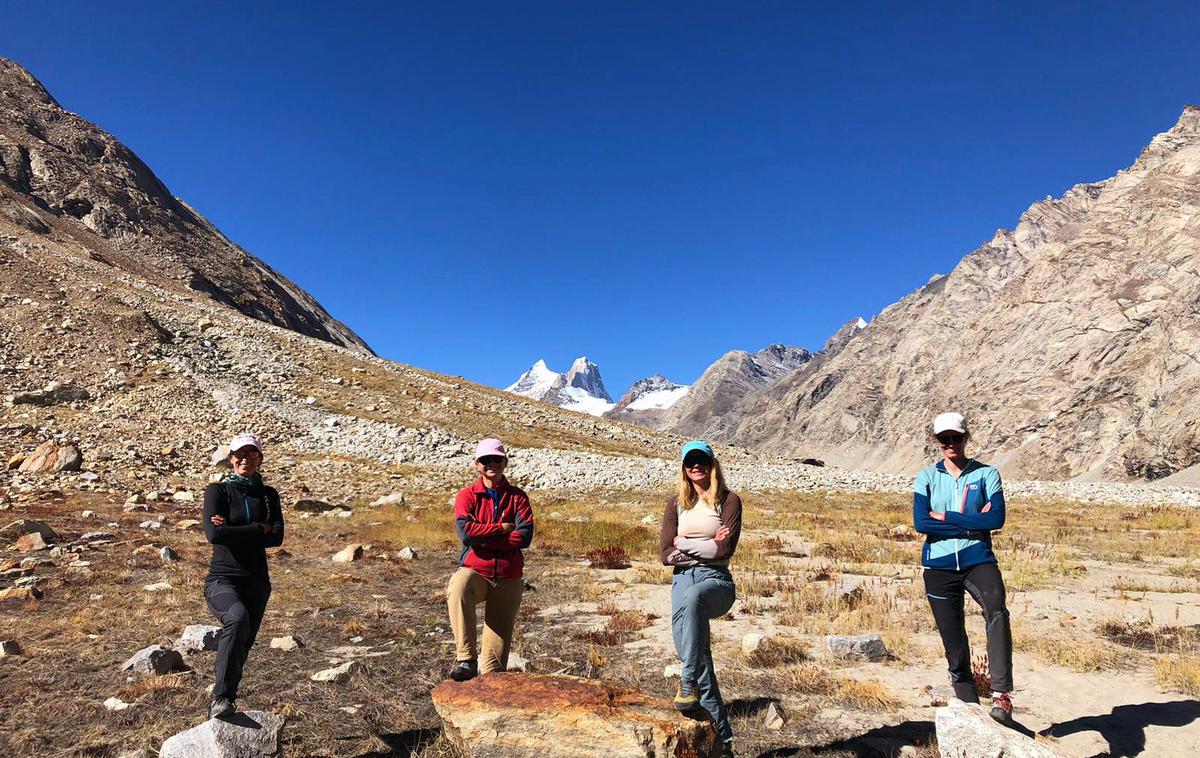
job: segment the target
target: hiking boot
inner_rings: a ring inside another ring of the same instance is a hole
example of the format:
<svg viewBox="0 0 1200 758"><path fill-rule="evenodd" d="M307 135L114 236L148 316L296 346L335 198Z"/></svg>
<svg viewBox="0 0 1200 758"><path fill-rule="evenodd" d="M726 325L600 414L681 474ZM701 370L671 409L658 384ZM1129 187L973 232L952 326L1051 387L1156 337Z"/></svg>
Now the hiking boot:
<svg viewBox="0 0 1200 758"><path fill-rule="evenodd" d="M699 708L698 697L694 692L688 694L684 694L681 684L674 699L674 705L675 709L683 712L695 711Z"/></svg>
<svg viewBox="0 0 1200 758"><path fill-rule="evenodd" d="M1012 713L1013 708L1009 693L995 693L992 698L992 707L990 711L991 717L998 722L1006 726L1010 726L1013 722Z"/></svg>
<svg viewBox="0 0 1200 758"><path fill-rule="evenodd" d="M227 698L215 698L210 704L208 711L208 719L221 718L234 714L236 709L233 701Z"/></svg>
<svg viewBox="0 0 1200 758"><path fill-rule="evenodd" d="M474 660L460 661L449 671L448 676L452 680L460 682L469 680L475 678L478 674L477 662Z"/></svg>

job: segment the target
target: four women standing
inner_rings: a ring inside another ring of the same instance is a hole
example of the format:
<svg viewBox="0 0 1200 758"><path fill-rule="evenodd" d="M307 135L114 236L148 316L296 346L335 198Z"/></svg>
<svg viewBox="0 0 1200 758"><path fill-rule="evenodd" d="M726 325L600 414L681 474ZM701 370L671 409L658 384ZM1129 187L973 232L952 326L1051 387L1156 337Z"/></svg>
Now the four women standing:
<svg viewBox="0 0 1200 758"><path fill-rule="evenodd" d="M922 553L926 591L946 653L952 684L958 698L978 703L964 623L964 596L969 593L984 610L993 701L992 716L1011 723L1012 645L1003 584L989 534L1005 524L1004 498L998 471L964 455L969 433L961 413L943 413L935 418L932 431L944 459L919 471L914 485L913 526L927 537ZM728 565L741 535L742 500L727 488L719 461L708 443L696 439L682 446L676 494L666 503L660 537L660 558L672 568L672 638L682 667L675 708L711 718L727 755L732 755L732 730L716 679L711 650L710 621L728 613L737 595ZM454 502L455 525L462 550L446 591L457 656L448 677L462 682L484 672L506 671L515 620L523 592L523 550L531 544L535 524L528 496L504 477L508 455L499 439L484 439L476 447L475 467L480 479L458 492ZM210 609L221 621L210 717L233 713L243 667L258 630L271 591L265 549L282 544L284 526L278 492L264 485L259 470L263 461L261 440L251 434L236 436L229 445L233 472L205 490L204 527L214 555L203 592ZM485 603L481 664L476 647L476 605Z"/></svg>

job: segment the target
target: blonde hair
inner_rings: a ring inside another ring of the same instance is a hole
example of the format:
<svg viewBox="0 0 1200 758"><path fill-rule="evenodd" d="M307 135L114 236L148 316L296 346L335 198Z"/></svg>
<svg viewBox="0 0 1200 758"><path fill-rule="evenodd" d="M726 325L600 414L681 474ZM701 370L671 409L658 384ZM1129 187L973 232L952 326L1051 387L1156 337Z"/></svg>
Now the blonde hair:
<svg viewBox="0 0 1200 758"><path fill-rule="evenodd" d="M710 507L716 511L729 491L725 482L719 461L714 456L711 460L710 477L710 486L702 497ZM681 462L677 486L677 505L682 510L690 510L700 499Z"/></svg>

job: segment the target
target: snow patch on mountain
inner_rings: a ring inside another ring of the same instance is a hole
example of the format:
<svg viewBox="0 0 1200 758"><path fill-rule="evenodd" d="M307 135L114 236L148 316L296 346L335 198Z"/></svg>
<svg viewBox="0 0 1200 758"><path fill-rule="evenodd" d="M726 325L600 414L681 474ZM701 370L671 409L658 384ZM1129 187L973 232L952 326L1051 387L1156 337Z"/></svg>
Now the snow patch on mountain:
<svg viewBox="0 0 1200 758"><path fill-rule="evenodd" d="M550 370L543 359L538 359L516 382L505 389L505 391L538 400L542 400L553 389L556 382L562 377L559 373Z"/></svg>
<svg viewBox="0 0 1200 758"><path fill-rule="evenodd" d="M506 391L548 403L562 408L600 416L612 409L615 405L604 386L598 366L585 356L575 360L568 371L564 373L555 372L547 366L544 360L539 360L513 384L507 387Z"/></svg>

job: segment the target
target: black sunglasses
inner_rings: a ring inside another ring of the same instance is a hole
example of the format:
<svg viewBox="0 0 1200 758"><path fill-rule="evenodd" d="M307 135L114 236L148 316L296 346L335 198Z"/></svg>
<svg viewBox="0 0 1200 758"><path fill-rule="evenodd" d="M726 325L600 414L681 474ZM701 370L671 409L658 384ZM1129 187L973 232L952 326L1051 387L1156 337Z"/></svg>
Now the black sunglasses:
<svg viewBox="0 0 1200 758"><path fill-rule="evenodd" d="M957 445L964 441L966 435L960 434L943 434L935 436L939 443L949 445Z"/></svg>
<svg viewBox="0 0 1200 758"><path fill-rule="evenodd" d="M496 466L504 463L506 459L500 456L488 455L490 456L485 456L478 459L479 462L486 466Z"/></svg>
<svg viewBox="0 0 1200 758"><path fill-rule="evenodd" d="M705 468L706 469L711 468L711 461L706 458L700 457L690 458L683 462L683 467L685 470L697 467Z"/></svg>

